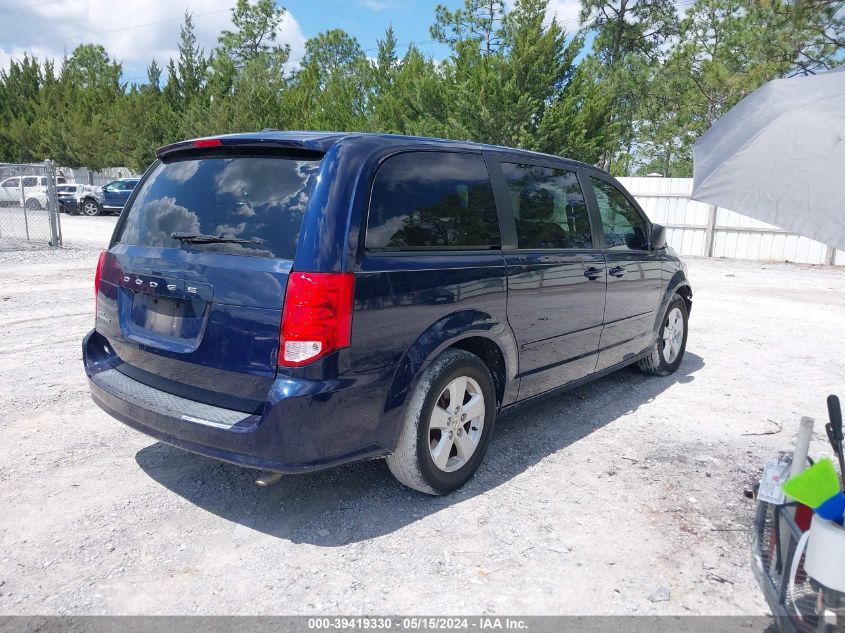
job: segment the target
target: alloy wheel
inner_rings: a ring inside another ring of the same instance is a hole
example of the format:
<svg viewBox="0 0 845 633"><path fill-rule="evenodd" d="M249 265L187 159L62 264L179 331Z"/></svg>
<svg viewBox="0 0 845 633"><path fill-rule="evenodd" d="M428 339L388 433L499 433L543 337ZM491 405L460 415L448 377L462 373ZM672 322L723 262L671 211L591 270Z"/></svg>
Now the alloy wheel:
<svg viewBox="0 0 845 633"><path fill-rule="evenodd" d="M679 308L675 306L668 314L664 323L663 330L663 356L666 363L671 365L677 358L681 350L684 336L684 323L683 316Z"/></svg>
<svg viewBox="0 0 845 633"><path fill-rule="evenodd" d="M437 399L431 415L428 427L428 437L430 454L435 466L440 470L446 472L454 472L464 466L476 451L482 435L485 416L484 396L480 386L474 379L468 376L459 376L447 384Z"/></svg>

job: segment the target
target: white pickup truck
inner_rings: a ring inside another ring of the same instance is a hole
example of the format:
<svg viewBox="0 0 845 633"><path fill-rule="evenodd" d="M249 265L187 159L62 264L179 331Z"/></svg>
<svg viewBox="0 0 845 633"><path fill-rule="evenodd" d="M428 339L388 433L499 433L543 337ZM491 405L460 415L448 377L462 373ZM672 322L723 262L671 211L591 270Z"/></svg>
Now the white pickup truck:
<svg viewBox="0 0 845 633"><path fill-rule="evenodd" d="M24 206L31 209L47 208L47 176L16 176L7 178L0 183L0 206ZM56 179L56 184L64 184L67 180L59 175Z"/></svg>

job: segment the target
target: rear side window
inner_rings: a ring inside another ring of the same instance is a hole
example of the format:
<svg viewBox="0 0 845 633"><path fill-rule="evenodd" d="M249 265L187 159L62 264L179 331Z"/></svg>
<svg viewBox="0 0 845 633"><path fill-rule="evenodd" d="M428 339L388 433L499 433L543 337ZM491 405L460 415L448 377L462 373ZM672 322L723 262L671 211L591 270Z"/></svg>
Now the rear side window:
<svg viewBox="0 0 845 633"><path fill-rule="evenodd" d="M604 232L607 250L648 250L648 244L646 233L646 222L620 190L610 183L596 178L591 178Z"/></svg>
<svg viewBox="0 0 845 633"><path fill-rule="evenodd" d="M592 249L590 223L586 203L575 172L527 164L502 163L502 168L508 187L517 231L518 247L522 249Z"/></svg>
<svg viewBox="0 0 845 633"><path fill-rule="evenodd" d="M38 185L38 178L36 177L27 177L23 178L23 186L26 187L34 187Z"/></svg>
<svg viewBox="0 0 845 633"><path fill-rule="evenodd" d="M389 250L486 249L500 247L500 238L497 214L491 183L482 157L477 154L434 152L408 152L389 158L378 170L373 185L369 211L366 239L366 248Z"/></svg>
<svg viewBox="0 0 845 633"><path fill-rule="evenodd" d="M180 248L184 250L211 251L272 258L294 259L302 219L319 170L320 160L297 160L280 157L237 156L190 159L158 164L139 190L125 218L118 240L122 243L155 247ZM194 243L173 239L172 233L230 238L228 243ZM236 244L230 240L244 240Z"/></svg>

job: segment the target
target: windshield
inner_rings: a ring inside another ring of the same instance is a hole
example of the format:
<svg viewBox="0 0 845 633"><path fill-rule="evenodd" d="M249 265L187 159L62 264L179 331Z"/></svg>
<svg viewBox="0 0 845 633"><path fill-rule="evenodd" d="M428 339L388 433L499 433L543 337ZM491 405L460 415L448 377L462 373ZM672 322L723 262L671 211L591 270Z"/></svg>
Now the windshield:
<svg viewBox="0 0 845 633"><path fill-rule="evenodd" d="M290 158L237 156L186 160L158 164L142 186L128 211L118 239L121 243L188 250L208 251L286 259L293 259L303 216L319 170L320 160L294 160ZM234 237L243 242L210 242L185 240L184 235ZM172 234L179 234L183 239L175 239Z"/></svg>

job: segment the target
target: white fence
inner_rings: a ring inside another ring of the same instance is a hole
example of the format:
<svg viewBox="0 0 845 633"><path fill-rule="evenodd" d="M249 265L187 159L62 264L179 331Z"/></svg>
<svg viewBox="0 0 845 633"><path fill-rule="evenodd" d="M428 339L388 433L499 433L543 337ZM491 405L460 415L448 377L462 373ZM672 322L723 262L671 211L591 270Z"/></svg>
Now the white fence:
<svg viewBox="0 0 845 633"><path fill-rule="evenodd" d="M139 175L124 167L114 167L92 172L86 168L79 168L75 169L66 167L61 167L57 170L60 175L64 176L67 182L86 184L97 186L103 186L115 180L123 178L137 177Z"/></svg>
<svg viewBox="0 0 845 633"><path fill-rule="evenodd" d="M669 244L682 255L768 261L785 261L810 264L834 264L845 265L845 251L836 250L821 243L727 209L719 208L689 199L693 182L690 178L625 177L618 179L639 202L651 220L666 227Z"/></svg>

